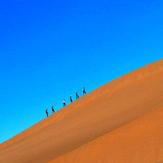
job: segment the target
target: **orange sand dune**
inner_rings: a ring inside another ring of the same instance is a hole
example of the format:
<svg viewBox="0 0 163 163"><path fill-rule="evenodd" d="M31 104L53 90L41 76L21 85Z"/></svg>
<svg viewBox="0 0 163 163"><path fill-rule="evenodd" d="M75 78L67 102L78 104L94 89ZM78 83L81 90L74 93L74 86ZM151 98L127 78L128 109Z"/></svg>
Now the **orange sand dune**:
<svg viewBox="0 0 163 163"><path fill-rule="evenodd" d="M0 162L5 163L45 163L53 160L53 162L63 162L70 163L74 162L78 163L83 162L88 163L97 162L148 162L161 162L163 159L162 152L163 154L163 146L162 142L163 136L161 126L163 129L163 120L161 118L163 114L163 59L126 75L110 83L103 86L63 109L54 115L44 120L27 130L6 142L0 145Z"/></svg>
<svg viewBox="0 0 163 163"><path fill-rule="evenodd" d="M155 108L155 110L149 113L142 117L135 120L130 123L123 126L117 129L86 144L75 150L49 162L50 163L94 163L92 162L101 163L113 163L111 162L118 163L163 163L163 107L163 103L161 107Z"/></svg>

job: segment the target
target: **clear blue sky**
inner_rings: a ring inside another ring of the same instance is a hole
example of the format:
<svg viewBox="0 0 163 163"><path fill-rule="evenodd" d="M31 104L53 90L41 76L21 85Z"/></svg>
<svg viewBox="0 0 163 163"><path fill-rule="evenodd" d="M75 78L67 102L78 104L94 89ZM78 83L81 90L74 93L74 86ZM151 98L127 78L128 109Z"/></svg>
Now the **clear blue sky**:
<svg viewBox="0 0 163 163"><path fill-rule="evenodd" d="M47 1L33 0L8 0L0 2L0 143L8 139L46 117L44 112L46 107L50 108L53 104L58 110L62 105L61 100L78 91L84 86L90 91L122 75L139 67L159 59L163 57L163 0L95 0L68 0L70 1L62 0L57 1L51 0Z"/></svg>

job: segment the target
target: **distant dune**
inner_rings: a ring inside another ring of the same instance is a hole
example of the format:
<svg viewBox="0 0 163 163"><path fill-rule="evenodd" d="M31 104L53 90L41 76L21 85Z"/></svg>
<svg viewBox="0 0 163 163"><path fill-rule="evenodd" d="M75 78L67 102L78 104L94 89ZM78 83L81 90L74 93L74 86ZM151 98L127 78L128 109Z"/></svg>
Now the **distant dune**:
<svg viewBox="0 0 163 163"><path fill-rule="evenodd" d="M99 88L76 101L58 112L52 116L42 121L25 131L0 145L0 163L83 163L163 163L163 60L159 61L145 66L111 82Z"/></svg>

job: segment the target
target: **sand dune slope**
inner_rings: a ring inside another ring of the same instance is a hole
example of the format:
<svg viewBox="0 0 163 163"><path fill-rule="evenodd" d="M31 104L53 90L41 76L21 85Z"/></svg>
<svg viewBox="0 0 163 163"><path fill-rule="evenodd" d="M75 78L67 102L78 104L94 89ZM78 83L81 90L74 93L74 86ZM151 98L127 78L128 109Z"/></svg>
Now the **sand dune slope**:
<svg viewBox="0 0 163 163"><path fill-rule="evenodd" d="M162 160L161 155L163 146L161 141L162 135L161 125L163 126L160 115L162 115L163 89L163 60L161 60L152 64L145 66L103 86L61 110L54 115L42 121L20 134L6 142L0 145L0 162L5 163L45 163L54 160L54 162L91 162L119 162L120 158L123 158L121 162L125 161L132 162L136 161L140 162L149 158L145 153L148 152L151 156L151 161L156 160ZM134 155L133 157L129 157L129 154ZM100 159L93 160L97 157ZM149 121L150 126L147 126ZM150 133L151 137L148 136Z"/></svg>
<svg viewBox="0 0 163 163"><path fill-rule="evenodd" d="M90 163L94 162L99 163L163 163L163 103L161 107L155 108L155 110L149 113L142 117L135 120L128 124L116 129L111 132L92 141L71 152L64 155L48 163Z"/></svg>

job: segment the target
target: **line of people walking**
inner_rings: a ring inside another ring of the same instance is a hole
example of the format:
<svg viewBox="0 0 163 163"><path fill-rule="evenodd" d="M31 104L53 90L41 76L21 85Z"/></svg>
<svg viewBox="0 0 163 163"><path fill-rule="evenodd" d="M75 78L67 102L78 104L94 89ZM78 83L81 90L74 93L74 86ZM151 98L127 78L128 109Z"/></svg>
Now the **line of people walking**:
<svg viewBox="0 0 163 163"><path fill-rule="evenodd" d="M74 101L72 95L69 96L70 103L73 103L75 100ZM87 93L85 87L82 89L82 92L83 96ZM62 100L63 107L65 107L67 104L65 99ZM75 93L76 99L76 100L80 98L79 94L78 93L78 92ZM52 106L51 109L52 113L55 113L56 112L54 106ZM48 109L47 108L45 111L47 118L49 115Z"/></svg>

